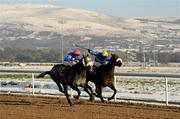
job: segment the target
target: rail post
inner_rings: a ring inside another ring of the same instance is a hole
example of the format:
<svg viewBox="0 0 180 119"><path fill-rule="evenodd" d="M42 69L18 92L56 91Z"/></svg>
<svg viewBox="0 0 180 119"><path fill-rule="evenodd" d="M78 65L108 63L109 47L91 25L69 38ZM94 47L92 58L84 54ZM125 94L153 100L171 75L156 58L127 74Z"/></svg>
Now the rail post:
<svg viewBox="0 0 180 119"><path fill-rule="evenodd" d="M114 85L116 90L117 85L116 87L117 83L116 81L118 80L116 78L118 77L114 76ZM116 94L114 97L114 101L116 101Z"/></svg>
<svg viewBox="0 0 180 119"><path fill-rule="evenodd" d="M32 73L32 95L36 94L35 93L34 82L34 73Z"/></svg>
<svg viewBox="0 0 180 119"><path fill-rule="evenodd" d="M166 105L168 105L168 81L166 76L165 78L165 97Z"/></svg>
<svg viewBox="0 0 180 119"><path fill-rule="evenodd" d="M70 95L72 99L73 97L73 91L71 87L70 89Z"/></svg>

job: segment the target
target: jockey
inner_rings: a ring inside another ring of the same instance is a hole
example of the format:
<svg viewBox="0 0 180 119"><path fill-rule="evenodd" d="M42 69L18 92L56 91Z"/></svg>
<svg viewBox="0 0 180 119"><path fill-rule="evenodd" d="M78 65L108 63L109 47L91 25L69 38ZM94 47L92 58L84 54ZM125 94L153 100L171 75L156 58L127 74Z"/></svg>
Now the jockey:
<svg viewBox="0 0 180 119"><path fill-rule="evenodd" d="M76 49L73 51L68 53L64 58L64 65L68 65L71 66L75 64L80 61L81 57L80 54L81 54L80 50Z"/></svg>
<svg viewBox="0 0 180 119"><path fill-rule="evenodd" d="M108 56L108 52L105 50L104 50L101 52L95 51L88 49L88 51L91 55L95 56L95 60L94 64L97 68L98 67L102 65L106 64L110 61L110 57Z"/></svg>

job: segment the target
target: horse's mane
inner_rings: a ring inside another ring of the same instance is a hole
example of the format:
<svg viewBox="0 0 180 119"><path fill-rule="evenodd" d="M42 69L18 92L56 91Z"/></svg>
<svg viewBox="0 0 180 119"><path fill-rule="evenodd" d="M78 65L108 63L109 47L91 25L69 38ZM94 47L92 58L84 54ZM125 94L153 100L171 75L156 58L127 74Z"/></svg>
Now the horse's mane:
<svg viewBox="0 0 180 119"><path fill-rule="evenodd" d="M115 66L114 61L115 63L114 59L115 61L115 55L112 54L110 61L106 64L104 65L102 65L98 68L101 69L111 69Z"/></svg>
<svg viewBox="0 0 180 119"><path fill-rule="evenodd" d="M80 61L74 65L72 66L71 70L78 72L80 72L86 68L83 66L83 62L81 61L85 58L83 56Z"/></svg>

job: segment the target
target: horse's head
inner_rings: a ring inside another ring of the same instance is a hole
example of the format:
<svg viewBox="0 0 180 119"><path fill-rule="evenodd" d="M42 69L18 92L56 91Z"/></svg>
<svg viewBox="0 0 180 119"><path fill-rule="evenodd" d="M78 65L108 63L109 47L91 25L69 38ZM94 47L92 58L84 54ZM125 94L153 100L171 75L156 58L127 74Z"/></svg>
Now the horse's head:
<svg viewBox="0 0 180 119"><path fill-rule="evenodd" d="M93 69L93 61L91 57L87 54L86 56L84 55L83 54L82 62L84 67L88 70L92 71Z"/></svg>
<svg viewBox="0 0 180 119"><path fill-rule="evenodd" d="M122 60L119 56L115 54L110 54L112 55L111 60L111 62L112 60L115 66L120 66L118 67L122 66Z"/></svg>

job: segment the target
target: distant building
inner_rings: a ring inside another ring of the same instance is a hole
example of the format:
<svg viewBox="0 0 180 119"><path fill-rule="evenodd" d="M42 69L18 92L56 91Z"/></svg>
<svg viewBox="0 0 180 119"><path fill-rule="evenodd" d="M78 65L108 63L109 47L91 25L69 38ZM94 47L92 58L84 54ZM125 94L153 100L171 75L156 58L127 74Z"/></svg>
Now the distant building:
<svg viewBox="0 0 180 119"><path fill-rule="evenodd" d="M179 52L180 52L180 48L174 48L172 52L174 53Z"/></svg>
<svg viewBox="0 0 180 119"><path fill-rule="evenodd" d="M42 50L49 49L48 47L37 47L36 49L38 50Z"/></svg>

